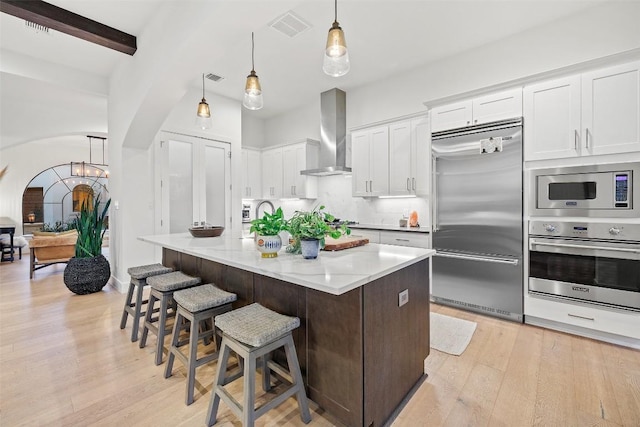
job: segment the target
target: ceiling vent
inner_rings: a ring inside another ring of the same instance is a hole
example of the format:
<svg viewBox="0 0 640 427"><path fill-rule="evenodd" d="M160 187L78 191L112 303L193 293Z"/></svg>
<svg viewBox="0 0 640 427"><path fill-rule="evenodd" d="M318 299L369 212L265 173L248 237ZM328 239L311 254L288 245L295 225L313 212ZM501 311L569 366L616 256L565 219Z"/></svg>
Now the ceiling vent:
<svg viewBox="0 0 640 427"><path fill-rule="evenodd" d="M40 33L49 34L49 28L45 26L38 24L34 22L25 20L25 25L28 29L32 30L36 33L38 34Z"/></svg>
<svg viewBox="0 0 640 427"><path fill-rule="evenodd" d="M209 73L205 75L206 78L214 82L218 82L224 79L224 77L210 73Z"/></svg>
<svg viewBox="0 0 640 427"><path fill-rule="evenodd" d="M311 28L311 25L306 22L301 18L296 15L290 10L283 15L277 18L269 24L269 26L291 38L295 37L300 34Z"/></svg>

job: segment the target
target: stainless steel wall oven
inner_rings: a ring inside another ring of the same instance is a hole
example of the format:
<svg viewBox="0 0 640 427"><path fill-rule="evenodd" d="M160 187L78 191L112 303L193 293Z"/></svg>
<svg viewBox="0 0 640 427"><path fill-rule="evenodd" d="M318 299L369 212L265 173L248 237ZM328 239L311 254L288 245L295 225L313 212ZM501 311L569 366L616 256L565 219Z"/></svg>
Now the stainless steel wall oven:
<svg viewBox="0 0 640 427"><path fill-rule="evenodd" d="M597 222L535 221L529 223L529 293L576 300L629 310L640 311L640 224L620 224Z"/></svg>

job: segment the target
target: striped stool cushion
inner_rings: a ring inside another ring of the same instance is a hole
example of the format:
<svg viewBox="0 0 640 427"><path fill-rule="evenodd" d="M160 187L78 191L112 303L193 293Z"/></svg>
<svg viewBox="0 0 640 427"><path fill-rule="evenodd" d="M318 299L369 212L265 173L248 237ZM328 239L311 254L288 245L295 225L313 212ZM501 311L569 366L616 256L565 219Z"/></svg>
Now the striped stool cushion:
<svg viewBox="0 0 640 427"><path fill-rule="evenodd" d="M276 339L286 333L295 329L300 325L300 321L298 317L291 317L280 314L266 308L257 303L252 304L220 315L215 317L215 325L225 333L238 341L254 347L259 347Z"/></svg>
<svg viewBox="0 0 640 427"><path fill-rule="evenodd" d="M165 274L173 271L173 269L168 267L163 266L162 264L157 263L154 264L131 267L128 269L128 273L132 278L137 279L146 279L146 278L162 274Z"/></svg>
<svg viewBox="0 0 640 427"><path fill-rule="evenodd" d="M193 313L220 306L237 300L237 294L226 292L211 284L204 285L198 286L178 291L174 293L173 298L178 304L190 312Z"/></svg>
<svg viewBox="0 0 640 427"><path fill-rule="evenodd" d="M147 279L147 283L153 288L160 291L165 292L181 289L199 284L202 280L199 278L190 276L178 271L176 271L151 277Z"/></svg>

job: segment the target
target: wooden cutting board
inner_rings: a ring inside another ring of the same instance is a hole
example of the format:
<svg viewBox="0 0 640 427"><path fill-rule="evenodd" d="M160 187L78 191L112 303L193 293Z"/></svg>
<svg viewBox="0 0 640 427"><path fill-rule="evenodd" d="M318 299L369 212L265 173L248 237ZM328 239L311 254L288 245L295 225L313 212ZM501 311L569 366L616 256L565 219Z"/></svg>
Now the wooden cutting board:
<svg viewBox="0 0 640 427"><path fill-rule="evenodd" d="M330 237L325 237L325 242L324 251L337 251L355 247L364 245L369 243L369 239L358 236L359 237L351 236L342 236L336 240Z"/></svg>

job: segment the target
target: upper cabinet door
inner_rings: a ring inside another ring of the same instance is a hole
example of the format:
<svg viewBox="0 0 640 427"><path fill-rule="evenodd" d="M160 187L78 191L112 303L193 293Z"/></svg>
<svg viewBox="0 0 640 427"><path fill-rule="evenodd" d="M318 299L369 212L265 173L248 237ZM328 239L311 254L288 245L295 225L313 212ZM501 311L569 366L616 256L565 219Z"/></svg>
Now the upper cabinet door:
<svg viewBox="0 0 640 427"><path fill-rule="evenodd" d="M465 101L463 102L436 107L431 110L431 131L436 132L444 130L462 127L471 125L472 121L472 101Z"/></svg>
<svg viewBox="0 0 640 427"><path fill-rule="evenodd" d="M516 117L522 117L522 90L519 88L511 90L488 95L477 98L472 101L472 107L473 125L508 119Z"/></svg>
<svg viewBox="0 0 640 427"><path fill-rule="evenodd" d="M352 145L352 192L353 196L368 196L370 173L370 169L369 158L371 134L368 130L360 130L352 133L351 137Z"/></svg>
<svg viewBox="0 0 640 427"><path fill-rule="evenodd" d="M411 119L412 155L412 180L411 185L413 193L419 196L425 196L429 194L430 184L431 154L431 142L429 130L429 121L427 117Z"/></svg>
<svg viewBox="0 0 640 427"><path fill-rule="evenodd" d="M262 151L262 172L263 186L262 197L265 199L278 199L282 197L283 175L283 165L282 148Z"/></svg>
<svg viewBox="0 0 640 427"><path fill-rule="evenodd" d="M640 151L640 62L635 62L624 65L582 74L583 118L584 145L589 154L604 154Z"/></svg>
<svg viewBox="0 0 640 427"><path fill-rule="evenodd" d="M525 161L558 158L574 157L580 154L581 141L580 136L581 122L580 118L581 108L581 99L580 76L574 76L524 87L524 135Z"/></svg>
<svg viewBox="0 0 640 427"><path fill-rule="evenodd" d="M389 195L406 195L413 194L412 185L413 172L412 163L412 155L411 126L409 120L389 125Z"/></svg>
<svg viewBox="0 0 640 427"><path fill-rule="evenodd" d="M369 155L370 167L370 174L369 195L374 196L389 195L389 126L383 126L371 129L371 135Z"/></svg>

